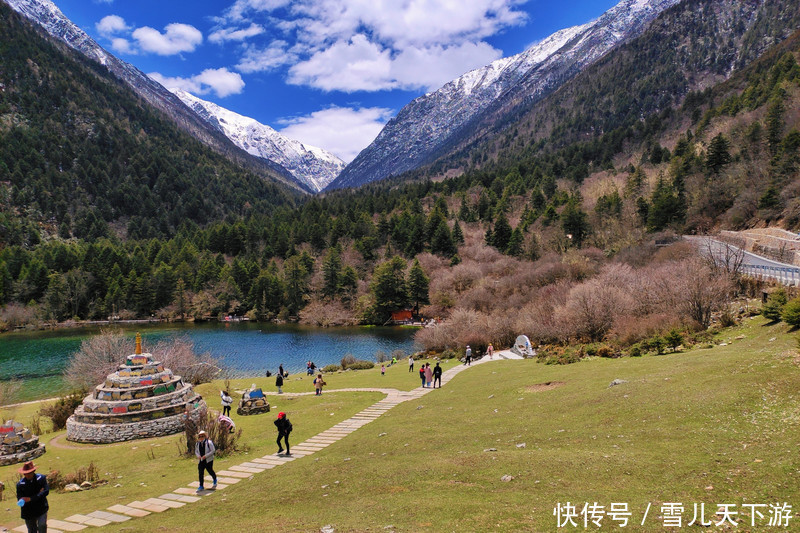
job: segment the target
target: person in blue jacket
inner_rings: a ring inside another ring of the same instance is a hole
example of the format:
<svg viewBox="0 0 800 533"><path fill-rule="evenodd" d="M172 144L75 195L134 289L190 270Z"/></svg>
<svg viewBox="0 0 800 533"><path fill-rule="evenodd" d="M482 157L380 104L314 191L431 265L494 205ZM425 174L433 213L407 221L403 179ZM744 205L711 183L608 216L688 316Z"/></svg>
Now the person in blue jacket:
<svg viewBox="0 0 800 533"><path fill-rule="evenodd" d="M49 488L45 475L35 473L36 467L33 462L29 460L17 471L24 476L16 485L16 494L21 510L21 518L25 520L28 533L47 533L47 514L49 507L47 499Z"/></svg>

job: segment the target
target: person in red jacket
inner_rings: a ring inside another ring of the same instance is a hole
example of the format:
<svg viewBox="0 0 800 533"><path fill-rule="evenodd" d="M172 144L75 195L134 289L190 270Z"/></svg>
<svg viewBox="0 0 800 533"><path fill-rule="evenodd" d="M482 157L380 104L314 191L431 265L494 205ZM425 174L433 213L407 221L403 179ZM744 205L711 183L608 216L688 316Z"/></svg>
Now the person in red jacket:
<svg viewBox="0 0 800 533"><path fill-rule="evenodd" d="M284 412L280 412L274 423L278 430L277 443L279 447L278 454L282 454L284 450L281 441L283 439L286 446L286 454L287 456L291 455L290 451L290 447L288 439L293 427L291 423Z"/></svg>

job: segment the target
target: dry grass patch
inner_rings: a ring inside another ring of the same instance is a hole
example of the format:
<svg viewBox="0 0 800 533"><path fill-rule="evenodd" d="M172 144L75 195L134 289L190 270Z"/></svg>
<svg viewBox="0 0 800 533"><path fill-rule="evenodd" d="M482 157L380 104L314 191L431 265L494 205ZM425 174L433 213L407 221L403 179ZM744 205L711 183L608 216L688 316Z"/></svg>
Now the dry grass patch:
<svg viewBox="0 0 800 533"><path fill-rule="evenodd" d="M541 392L557 388L566 384L566 382L560 381L548 381L548 382L532 385L525 387L526 392Z"/></svg>

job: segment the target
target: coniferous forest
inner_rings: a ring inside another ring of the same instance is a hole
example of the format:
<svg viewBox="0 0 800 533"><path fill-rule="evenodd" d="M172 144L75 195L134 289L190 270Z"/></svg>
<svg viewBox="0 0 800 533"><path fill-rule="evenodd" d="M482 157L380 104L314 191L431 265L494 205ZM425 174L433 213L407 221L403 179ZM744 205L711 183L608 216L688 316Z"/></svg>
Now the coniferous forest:
<svg viewBox="0 0 800 533"><path fill-rule="evenodd" d="M49 41L0 3L0 297L2 329L70 320L147 317L213 319L229 313L261 320L296 320L315 325L384 324L393 310L407 308L448 321L419 335L425 346L443 348L463 343L509 343L521 329L540 342L612 340L624 348L673 332L707 328L711 311L724 312L733 294L749 289L697 259L691 246L681 242L657 248L682 233L706 233L774 222L792 230L800 224L798 196L800 145L800 33L780 39L795 22L780 3L750 30L737 33L741 42L773 40L765 53L739 54L736 72L727 80L722 74L731 57L703 56L702 27L693 28L693 45L683 57L664 59L673 67L654 70L648 50L665 48L659 25L607 57L533 109L520 109L518 122L504 125L496 134L424 169L357 189L308 198L252 174L207 149L151 109L98 65ZM686 10L711 6L709 2L687 2ZM632 94L627 79L643 79ZM683 74L708 74L701 83Z"/></svg>

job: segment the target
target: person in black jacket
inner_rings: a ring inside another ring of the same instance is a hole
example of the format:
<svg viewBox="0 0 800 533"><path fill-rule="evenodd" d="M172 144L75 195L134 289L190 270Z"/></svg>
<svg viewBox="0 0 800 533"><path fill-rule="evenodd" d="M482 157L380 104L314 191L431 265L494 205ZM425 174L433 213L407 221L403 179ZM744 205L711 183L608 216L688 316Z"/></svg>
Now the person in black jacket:
<svg viewBox="0 0 800 533"><path fill-rule="evenodd" d="M433 370L433 388L437 388L436 387L437 380L439 384L439 388L441 388L441 383L442 369L440 366L439 362L437 362Z"/></svg>
<svg viewBox="0 0 800 533"><path fill-rule="evenodd" d="M24 477L16 484L16 493L21 509L21 518L24 519L29 533L47 533L47 513L49 509L47 498L49 489L45 475L35 473L36 467L33 462L28 461L18 470Z"/></svg>
<svg viewBox="0 0 800 533"><path fill-rule="evenodd" d="M284 450L281 444L282 439L284 440L286 447L286 456L291 455L288 438L293 428L291 423L284 412L280 412L274 423L278 430L277 443L279 447L278 454L282 454Z"/></svg>
<svg viewBox="0 0 800 533"><path fill-rule="evenodd" d="M279 373L276 377L276 385L278 394L282 394L282 388L284 381L284 380L283 376Z"/></svg>

